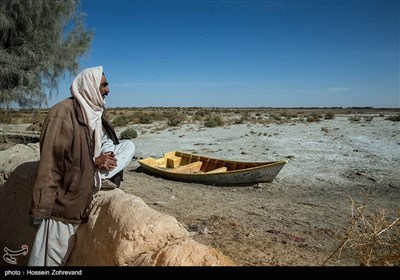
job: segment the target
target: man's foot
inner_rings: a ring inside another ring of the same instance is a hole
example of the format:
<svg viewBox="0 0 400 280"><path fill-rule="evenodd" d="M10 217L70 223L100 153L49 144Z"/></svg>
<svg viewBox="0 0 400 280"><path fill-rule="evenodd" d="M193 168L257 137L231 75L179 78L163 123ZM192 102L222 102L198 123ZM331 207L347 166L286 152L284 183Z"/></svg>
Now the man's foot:
<svg viewBox="0 0 400 280"><path fill-rule="evenodd" d="M118 187L117 185L108 179L104 179L103 178L102 183L101 189L113 189Z"/></svg>

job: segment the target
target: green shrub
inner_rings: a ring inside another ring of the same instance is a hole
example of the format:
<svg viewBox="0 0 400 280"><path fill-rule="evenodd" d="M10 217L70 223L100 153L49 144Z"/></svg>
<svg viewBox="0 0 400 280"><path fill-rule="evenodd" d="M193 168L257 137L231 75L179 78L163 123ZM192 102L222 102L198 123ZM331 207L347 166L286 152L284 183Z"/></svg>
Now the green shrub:
<svg viewBox="0 0 400 280"><path fill-rule="evenodd" d="M137 131L132 128L128 128L122 132L120 136L120 139L132 139L137 137Z"/></svg>
<svg viewBox="0 0 400 280"><path fill-rule="evenodd" d="M307 122L319 122L321 120L322 116L322 115L315 113L311 113L313 114L308 115L306 119Z"/></svg>
<svg viewBox="0 0 400 280"><path fill-rule="evenodd" d="M195 112L195 116L202 117L203 117L209 114L206 110L200 110Z"/></svg>
<svg viewBox="0 0 400 280"><path fill-rule="evenodd" d="M324 117L324 119L334 119L335 115L333 112L327 112Z"/></svg>
<svg viewBox="0 0 400 280"><path fill-rule="evenodd" d="M289 120L295 117L296 117L298 116L290 112L284 111L285 112L281 112L280 115L281 117L285 117L284 118Z"/></svg>
<svg viewBox="0 0 400 280"><path fill-rule="evenodd" d="M149 124L153 123L153 118L155 117L150 115L143 113L145 114L140 115L139 118L139 123L142 124Z"/></svg>
<svg viewBox="0 0 400 280"><path fill-rule="evenodd" d="M121 115L117 116L112 122L112 125L115 127L120 127L128 125L129 122L129 118L127 116L123 115Z"/></svg>
<svg viewBox="0 0 400 280"><path fill-rule="evenodd" d="M273 113L272 113L268 116L271 118L277 121L280 121L281 120L281 116L277 115Z"/></svg>
<svg viewBox="0 0 400 280"><path fill-rule="evenodd" d="M177 126L182 122L184 121L186 117L179 114L181 113L177 112L166 112L165 114L164 112L164 116L167 120L168 127L169 126L173 126L173 127Z"/></svg>
<svg viewBox="0 0 400 280"><path fill-rule="evenodd" d="M317 121L314 116L310 115L309 117L308 115L306 121L309 122L313 122Z"/></svg>
<svg viewBox="0 0 400 280"><path fill-rule="evenodd" d="M201 121L202 119L203 118L199 115L195 114L193 118L194 121Z"/></svg>
<svg viewBox="0 0 400 280"><path fill-rule="evenodd" d="M167 122L168 126L174 126L172 127L178 126L181 122L182 121L178 118L168 118L168 121Z"/></svg>
<svg viewBox="0 0 400 280"><path fill-rule="evenodd" d="M385 118L385 120L396 121L400 121L400 114L396 115L392 115Z"/></svg>
<svg viewBox="0 0 400 280"><path fill-rule="evenodd" d="M223 126L223 121L221 117L222 116L213 116L206 118L204 121L204 126L207 127L212 127Z"/></svg>

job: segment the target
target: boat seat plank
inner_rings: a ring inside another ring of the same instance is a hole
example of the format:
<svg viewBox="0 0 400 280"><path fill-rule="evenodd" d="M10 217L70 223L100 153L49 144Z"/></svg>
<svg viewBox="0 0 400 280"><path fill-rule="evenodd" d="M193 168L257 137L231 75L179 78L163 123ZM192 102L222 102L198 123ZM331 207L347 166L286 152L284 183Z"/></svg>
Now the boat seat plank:
<svg viewBox="0 0 400 280"><path fill-rule="evenodd" d="M170 169L171 172L178 173L191 173L198 172L200 169L203 163L203 162L200 161L196 161L185 165Z"/></svg>
<svg viewBox="0 0 400 280"><path fill-rule="evenodd" d="M227 171L227 167L223 166L224 167L221 167L205 172L207 174L220 173L225 172Z"/></svg>
<svg viewBox="0 0 400 280"><path fill-rule="evenodd" d="M167 158L167 168L176 168L180 165L181 161L182 158L177 156L174 156Z"/></svg>
<svg viewBox="0 0 400 280"><path fill-rule="evenodd" d="M166 161L165 158L158 158L160 159L155 159L154 161L154 165L155 164L158 166L165 166Z"/></svg>

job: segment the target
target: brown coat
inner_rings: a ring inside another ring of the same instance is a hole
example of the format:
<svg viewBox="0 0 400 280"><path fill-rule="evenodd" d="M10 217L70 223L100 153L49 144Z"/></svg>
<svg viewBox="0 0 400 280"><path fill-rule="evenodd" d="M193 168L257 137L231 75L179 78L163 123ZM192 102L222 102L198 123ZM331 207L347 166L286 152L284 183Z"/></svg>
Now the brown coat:
<svg viewBox="0 0 400 280"><path fill-rule="evenodd" d="M29 214L34 218L50 218L68 223L76 223L86 222L88 218L88 207L92 199L94 190L94 172L93 149L88 128L84 122L82 111L77 101L72 97L60 102L50 109L43 124L41 132L40 147L40 161L33 191L32 207Z"/></svg>

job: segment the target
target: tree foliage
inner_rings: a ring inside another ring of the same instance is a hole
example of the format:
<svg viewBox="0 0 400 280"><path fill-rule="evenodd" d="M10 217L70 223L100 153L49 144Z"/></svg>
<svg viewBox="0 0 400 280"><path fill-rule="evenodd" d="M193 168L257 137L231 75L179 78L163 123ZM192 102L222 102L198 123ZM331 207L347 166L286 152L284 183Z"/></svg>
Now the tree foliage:
<svg viewBox="0 0 400 280"><path fill-rule="evenodd" d="M46 88L51 92L58 88L58 81L68 73L76 74L79 67L79 59L90 48L93 32L85 28L83 20L85 15L80 11L80 0L0 0L0 106L8 107L12 104L17 104L22 107L33 107L47 103Z"/></svg>

